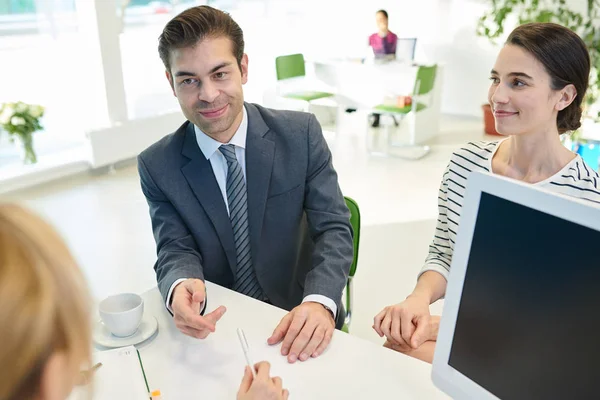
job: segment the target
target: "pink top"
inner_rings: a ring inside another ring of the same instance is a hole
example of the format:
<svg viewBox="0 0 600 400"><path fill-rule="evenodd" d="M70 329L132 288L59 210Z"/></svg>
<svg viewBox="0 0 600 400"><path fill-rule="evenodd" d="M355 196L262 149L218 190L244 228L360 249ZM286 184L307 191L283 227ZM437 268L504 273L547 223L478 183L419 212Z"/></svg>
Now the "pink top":
<svg viewBox="0 0 600 400"><path fill-rule="evenodd" d="M389 30L385 37L380 37L378 33L372 34L369 38L369 44L373 49L374 55L381 55L394 54L396 53L397 39L397 35L390 31Z"/></svg>

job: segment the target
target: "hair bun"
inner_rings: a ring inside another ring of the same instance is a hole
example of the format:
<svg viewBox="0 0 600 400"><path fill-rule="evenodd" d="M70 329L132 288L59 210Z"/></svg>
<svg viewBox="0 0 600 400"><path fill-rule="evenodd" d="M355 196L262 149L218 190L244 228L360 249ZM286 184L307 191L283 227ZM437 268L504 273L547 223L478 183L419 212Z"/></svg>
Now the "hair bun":
<svg viewBox="0 0 600 400"><path fill-rule="evenodd" d="M581 120L583 111L581 107L574 102L567 107L563 110L559 111L557 118L557 122L558 130L560 134L570 131L575 131L581 127Z"/></svg>

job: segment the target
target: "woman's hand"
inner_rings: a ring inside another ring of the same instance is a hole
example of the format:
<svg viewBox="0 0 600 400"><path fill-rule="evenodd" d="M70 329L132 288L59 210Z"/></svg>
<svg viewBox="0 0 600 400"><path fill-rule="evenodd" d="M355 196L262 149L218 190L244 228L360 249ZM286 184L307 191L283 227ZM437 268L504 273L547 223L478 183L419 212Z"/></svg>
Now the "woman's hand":
<svg viewBox="0 0 600 400"><path fill-rule="evenodd" d="M429 340L436 340L437 336L437 325L439 325L439 318L432 320L429 309L429 299L420 295L411 294L407 299L398 304L386 307L378 314L374 318L374 323L373 328L381 337L385 336L393 345L405 352L419 347L425 342Z"/></svg>
<svg viewBox="0 0 600 400"><path fill-rule="evenodd" d="M287 400L289 396L288 390L282 388L282 380L278 377L271 378L269 374L270 372L270 364L267 362L261 362L255 365L256 373L256 377L254 378L249 367L246 367L243 379L237 395L237 400Z"/></svg>

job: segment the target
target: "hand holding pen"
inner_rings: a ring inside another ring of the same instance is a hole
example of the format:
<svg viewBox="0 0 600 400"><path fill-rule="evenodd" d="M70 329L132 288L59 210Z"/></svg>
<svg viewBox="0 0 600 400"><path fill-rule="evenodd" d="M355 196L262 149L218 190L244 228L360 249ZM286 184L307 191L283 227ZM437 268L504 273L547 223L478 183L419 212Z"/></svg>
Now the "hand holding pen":
<svg viewBox="0 0 600 400"><path fill-rule="evenodd" d="M267 362L263 362L253 365L250 358L249 351L249 347L243 330L238 328L238 335L246 361L247 365L245 369L244 376L237 395L237 400L286 400L290 397L287 389L283 389L282 385L282 381L280 377L270 378L270 364Z"/></svg>

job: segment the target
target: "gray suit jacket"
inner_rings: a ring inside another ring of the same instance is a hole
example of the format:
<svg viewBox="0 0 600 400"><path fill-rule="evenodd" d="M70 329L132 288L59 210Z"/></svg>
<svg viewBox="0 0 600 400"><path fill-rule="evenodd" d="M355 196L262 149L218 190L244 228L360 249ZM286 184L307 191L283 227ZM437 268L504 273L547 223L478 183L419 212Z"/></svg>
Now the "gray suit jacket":
<svg viewBox="0 0 600 400"><path fill-rule="evenodd" d="M338 327L343 314L341 295L346 282L353 255L352 234L348 210L338 184L330 153L319 124L313 114L267 109L257 105L245 103L248 116L248 129L246 147L246 171L249 225L252 257L258 280L273 305L289 310L298 305L306 295L319 294L333 299L338 305ZM236 269L236 251L232 228L223 198L210 163L199 150L192 123L186 122L175 132L165 137L141 153L137 159L142 189L149 205L158 258L155 267L159 288L165 299L172 284L179 278L199 278L232 288Z"/></svg>

